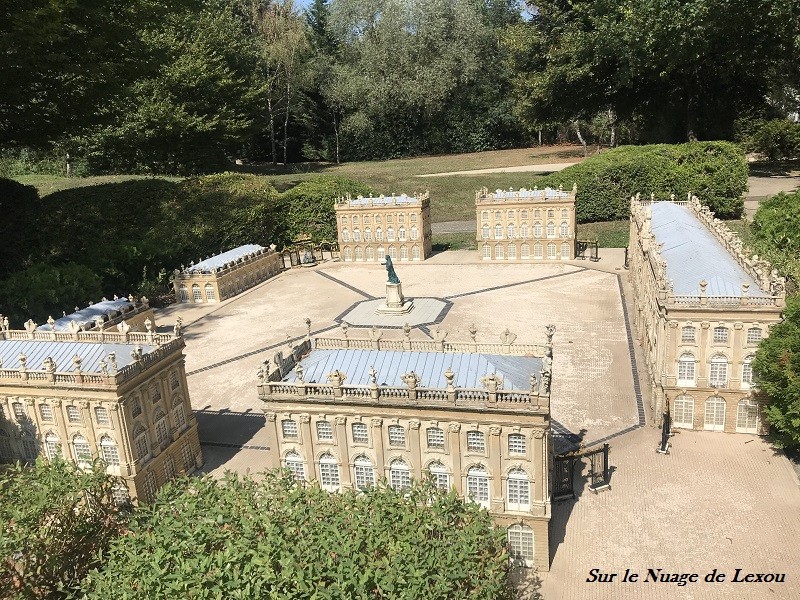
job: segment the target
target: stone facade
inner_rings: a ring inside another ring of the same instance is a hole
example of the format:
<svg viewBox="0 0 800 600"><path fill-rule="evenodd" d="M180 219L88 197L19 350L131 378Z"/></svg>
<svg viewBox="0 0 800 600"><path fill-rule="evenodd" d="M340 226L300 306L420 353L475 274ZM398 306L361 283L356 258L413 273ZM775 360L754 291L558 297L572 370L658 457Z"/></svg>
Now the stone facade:
<svg viewBox="0 0 800 600"><path fill-rule="evenodd" d="M177 303L216 303L232 297L268 279L281 272L284 261L273 245L268 249L258 245L245 245L206 259L197 263L192 262L189 267L183 267L174 271L173 285Z"/></svg>
<svg viewBox="0 0 800 600"><path fill-rule="evenodd" d="M423 195L407 196L384 196L364 198L340 198L335 205L340 253L341 260L348 262L381 262L387 254L394 261L418 261L427 259L432 254L432 242L429 193Z"/></svg>
<svg viewBox="0 0 800 600"><path fill-rule="evenodd" d="M497 190L491 193L486 187L476 193L476 213L477 227L476 238L479 256L485 260L522 261L549 261L574 260L576 251L576 199L577 187L573 186L572 192L547 188L542 189L510 191Z"/></svg>
<svg viewBox="0 0 800 600"><path fill-rule="evenodd" d="M751 394L750 385L752 377L750 363L760 340L767 336L772 325L780 321L785 299L784 280L762 259L744 256L742 241L693 196L682 202L670 201L675 208L637 199L632 199L629 256L630 276L634 291L635 310L633 316L639 341L643 348L651 381L654 418L659 423L663 411L669 406L673 427L747 433L765 433L759 407ZM653 208L668 209L690 226L686 229L672 216L654 225ZM686 249L691 253L681 260L676 253Z"/></svg>
<svg viewBox="0 0 800 600"><path fill-rule="evenodd" d="M3 326L0 338L0 461L32 461L40 454L51 460L56 454L86 466L96 459L104 460L109 472L120 477L125 484L115 491L118 500L148 501L163 484L177 476L194 472L203 462L198 436L196 419L191 409L184 365L184 342L178 325L174 335L154 333L150 322L146 333L132 332L124 321L115 332L99 331L83 332L36 331L36 324L28 320L25 331L13 331Z"/></svg>
<svg viewBox="0 0 800 600"><path fill-rule="evenodd" d="M303 344L275 354L259 371L258 395L265 403L268 434L273 440L270 467L287 467L298 480L316 481L329 490L364 488L383 478L395 488L406 486L410 480L431 477L442 489L452 489L484 506L508 532L512 555L541 570L549 569L549 523L551 512L551 467L550 390L552 345L514 345L514 335L505 330L498 344L477 344L473 329L471 342L450 343L443 332L436 330L432 341L411 341L408 329L402 339L384 339L383 332L372 328L369 339L353 339L343 327L344 338L308 338ZM405 372L398 366L412 361L416 370ZM440 372L436 370L438 364L453 365ZM487 372L479 371L481 364L490 365Z"/></svg>

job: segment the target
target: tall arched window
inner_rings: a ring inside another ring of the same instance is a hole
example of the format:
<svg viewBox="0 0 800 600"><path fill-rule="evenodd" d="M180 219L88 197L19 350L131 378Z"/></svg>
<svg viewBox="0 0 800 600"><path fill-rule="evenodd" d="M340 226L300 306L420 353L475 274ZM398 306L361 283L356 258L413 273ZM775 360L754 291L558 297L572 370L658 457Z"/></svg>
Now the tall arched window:
<svg viewBox="0 0 800 600"><path fill-rule="evenodd" d="M535 244L534 245L534 258L537 259L542 259L543 257L543 248L542 244L538 243L537 243Z"/></svg>
<svg viewBox="0 0 800 600"><path fill-rule="evenodd" d="M62 457L63 455L62 447L58 436L53 433L48 433L45 437L45 452L49 460L53 460L58 457Z"/></svg>
<svg viewBox="0 0 800 600"><path fill-rule="evenodd" d="M513 260L517 258L516 248L516 244L512 243L510 243L507 248L508 258Z"/></svg>
<svg viewBox="0 0 800 600"><path fill-rule="evenodd" d="M192 287L193 300L197 303L202 302L203 298L202 299L202 294L200 286L197 284L193 284Z"/></svg>
<svg viewBox="0 0 800 600"><path fill-rule="evenodd" d="M738 402L737 411L736 431L740 433L746 433L757 434L759 422L759 407L757 402L751 398L744 398Z"/></svg>
<svg viewBox="0 0 800 600"><path fill-rule="evenodd" d="M527 223L523 223L521 226L521 230L520 235L523 238L527 239L529 236L529 227Z"/></svg>
<svg viewBox="0 0 800 600"><path fill-rule="evenodd" d="M489 239L490 235L490 228L488 224L484 224L482 227L482 239Z"/></svg>
<svg viewBox="0 0 800 600"><path fill-rule="evenodd" d="M406 230L405 226L400 226L398 230L399 241L406 241Z"/></svg>
<svg viewBox="0 0 800 600"><path fill-rule="evenodd" d="M567 222L562 222L560 228L560 236L564 238L568 237L569 235L569 226Z"/></svg>
<svg viewBox="0 0 800 600"><path fill-rule="evenodd" d="M147 437L147 433L143 426L140 423L134 430L134 438L137 456L140 461L144 461L148 459L150 454L149 445Z"/></svg>
<svg viewBox="0 0 800 600"><path fill-rule="evenodd" d="M561 245L560 251L561 257L564 261L570 259L570 244L567 242L563 242Z"/></svg>
<svg viewBox="0 0 800 600"><path fill-rule="evenodd" d="M418 229L415 225L411 227L410 232L410 239L415 242L418 238Z"/></svg>
<svg viewBox="0 0 800 600"><path fill-rule="evenodd" d="M329 490L335 490L339 488L340 483L338 462L334 456L329 453L325 453L320 458L319 464L320 478L320 486Z"/></svg>
<svg viewBox="0 0 800 600"><path fill-rule="evenodd" d="M548 243L547 246L547 258L549 259L553 259L557 258L557 248L555 243Z"/></svg>
<svg viewBox="0 0 800 600"><path fill-rule="evenodd" d="M92 459L90 447L88 441L84 436L78 434L73 437L72 442L75 460L79 467L83 467L83 468L91 466Z"/></svg>
<svg viewBox="0 0 800 600"><path fill-rule="evenodd" d="M163 410L159 409L156 413L154 417L157 444L163 449L167 446L170 440L169 440L166 416Z"/></svg>
<svg viewBox="0 0 800 600"><path fill-rule="evenodd" d="M534 238L538 239L542 237L542 227L541 223L535 223L534 226Z"/></svg>
<svg viewBox="0 0 800 600"><path fill-rule="evenodd" d="M674 400L671 412L672 422L673 426L679 428L694 429L694 401L692 397L688 395L679 395Z"/></svg>
<svg viewBox="0 0 800 600"><path fill-rule="evenodd" d="M358 261L363 261L363 251L362 247L356 245L355 250L355 260Z"/></svg>
<svg viewBox="0 0 800 600"><path fill-rule="evenodd" d="M389 256L393 259L391 260L396 260L397 258L397 251L396 247L392 245L392 246L389 247Z"/></svg>
<svg viewBox="0 0 800 600"><path fill-rule="evenodd" d="M503 259L504 257L504 249L502 245L500 244L496 244L495 247L495 259Z"/></svg>
<svg viewBox="0 0 800 600"><path fill-rule="evenodd" d="M344 260L347 261L351 261L352 259L352 251L350 247L345 247L344 250Z"/></svg>
<svg viewBox="0 0 800 600"><path fill-rule="evenodd" d="M726 403L724 399L718 396L712 396L705 401L705 410L704 429L715 431L724 431L726 408Z"/></svg>
<svg viewBox="0 0 800 600"><path fill-rule="evenodd" d="M375 259L375 252L372 246L368 246L366 249L366 260L369 261L374 261Z"/></svg>
<svg viewBox="0 0 800 600"><path fill-rule="evenodd" d="M502 239L503 237L503 229L502 225L498 223L498 224L495 225L494 232L494 238L497 239Z"/></svg>
<svg viewBox="0 0 800 600"><path fill-rule="evenodd" d="M401 491L410 488L410 471L406 462L401 459L396 459L390 463L390 473L389 482L391 487L397 491Z"/></svg>
<svg viewBox="0 0 800 600"><path fill-rule="evenodd" d="M487 472L483 466L478 465L470 468L467 475L467 494L468 498L486 508L489 508L489 477Z"/></svg>
<svg viewBox="0 0 800 600"><path fill-rule="evenodd" d="M215 291L213 286L210 282L205 285L205 290L206 300L209 301L215 301L216 299Z"/></svg>
<svg viewBox="0 0 800 600"><path fill-rule="evenodd" d="M184 407L183 402L180 397L176 397L173 401L172 412L173 422L176 428L181 432L186 426L186 420L185 411Z"/></svg>
<svg viewBox="0 0 800 600"><path fill-rule="evenodd" d="M394 241L395 239L395 230L393 226L389 226L388 228L387 226L387 240L390 241Z"/></svg>
<svg viewBox="0 0 800 600"><path fill-rule="evenodd" d="M509 223L507 227L507 235L509 239L513 239L515 236L515 224L513 223Z"/></svg>
<svg viewBox="0 0 800 600"><path fill-rule="evenodd" d="M117 444L112 438L106 435L101 438L100 443L102 459L109 466L119 466L120 462Z"/></svg>
<svg viewBox="0 0 800 600"><path fill-rule="evenodd" d="M547 238L551 238L555 237L555 226L553 222L552 221L547 223Z"/></svg>
<svg viewBox="0 0 800 600"><path fill-rule="evenodd" d="M377 247L376 254L377 260L383 260L386 255L385 253L385 249L382 245Z"/></svg>
<svg viewBox="0 0 800 600"><path fill-rule="evenodd" d="M414 245L412 248L412 259L415 260L419 260L420 258L420 250L418 246Z"/></svg>
<svg viewBox="0 0 800 600"><path fill-rule="evenodd" d="M488 244L483 244L482 249L482 258L485 259L491 259L491 246Z"/></svg>
<svg viewBox="0 0 800 600"><path fill-rule="evenodd" d="M709 382L712 387L727 387L728 371L728 361L726 355L718 354L711 358L709 377Z"/></svg>
<svg viewBox="0 0 800 600"><path fill-rule="evenodd" d="M534 534L531 527L523 524L514 524L508 528L509 553L512 560L519 561L524 561L525 565L529 567L533 566L534 554Z"/></svg>
<svg viewBox="0 0 800 600"><path fill-rule="evenodd" d="M408 250L407 246L403 245L400 249L400 260L408 260Z"/></svg>
<svg viewBox="0 0 800 600"><path fill-rule="evenodd" d="M372 241L372 232L370 227L366 227L364 233L364 238L366 242Z"/></svg>
<svg viewBox="0 0 800 600"><path fill-rule="evenodd" d="M530 485L527 473L521 469L515 469L509 472L507 482L507 501L509 510L530 510Z"/></svg>
<svg viewBox="0 0 800 600"><path fill-rule="evenodd" d="M752 369L752 361L754 357L750 355L743 360L742 367L741 384L743 389L749 389L752 384L752 378L753 374Z"/></svg>
<svg viewBox="0 0 800 600"><path fill-rule="evenodd" d="M187 303L189 302L189 296L187 287L182 284L179 286L179 290L180 302Z"/></svg>
<svg viewBox="0 0 800 600"><path fill-rule="evenodd" d="M529 259L530 257L530 245L527 243L523 243L520 248L521 254L521 258L524 259Z"/></svg>
<svg viewBox="0 0 800 600"><path fill-rule="evenodd" d="M428 470L434 483L437 488L446 491L450 490L450 476L443 464L436 460L429 465Z"/></svg>
<svg viewBox="0 0 800 600"><path fill-rule="evenodd" d="M291 451L286 454L284 462L286 470L289 470L295 481L305 481L305 471L304 462L300 454L295 451Z"/></svg>
<svg viewBox="0 0 800 600"><path fill-rule="evenodd" d="M694 386L696 375L696 364L694 356L689 353L684 353L679 357L678 364L678 371L677 375L678 385L689 386Z"/></svg>
<svg viewBox="0 0 800 600"><path fill-rule="evenodd" d="M362 490L375 486L375 475L373 465L369 458L361 455L354 460L354 477L356 489Z"/></svg>
<svg viewBox="0 0 800 600"><path fill-rule="evenodd" d="M355 228L353 231L353 241L356 242L360 242L361 240L361 232L359 228Z"/></svg>
<svg viewBox="0 0 800 600"><path fill-rule="evenodd" d="M346 229L342 229L341 235L343 243L344 242L349 242L350 240L350 235L349 230L345 228Z"/></svg>

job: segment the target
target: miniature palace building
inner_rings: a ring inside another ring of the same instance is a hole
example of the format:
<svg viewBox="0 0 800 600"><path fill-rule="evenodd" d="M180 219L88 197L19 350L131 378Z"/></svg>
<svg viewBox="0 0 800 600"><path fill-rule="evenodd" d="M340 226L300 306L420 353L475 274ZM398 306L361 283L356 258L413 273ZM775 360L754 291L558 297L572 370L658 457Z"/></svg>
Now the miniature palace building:
<svg viewBox="0 0 800 600"><path fill-rule="evenodd" d="M189 267L174 270L173 284L177 302L182 303L214 303L228 299L272 277L281 271L283 264L282 258L273 245L268 249L255 244L241 246L208 258L197 263L192 262Z"/></svg>
<svg viewBox="0 0 800 600"><path fill-rule="evenodd" d="M630 248L630 273L636 307L634 319L650 375L654 416L660 422L663 410L669 409L673 427L747 433L765 433L759 406L751 393L752 373L751 362L760 341L768 335L770 326L780 321L785 301L785 282L765 260L745 256L741 240L691 194L687 201L644 201L636 197L631 202Z"/></svg>
<svg viewBox="0 0 800 600"><path fill-rule="evenodd" d="M101 459L111 474L120 476L125 485L115 488L116 500L150 501L162 485L180 475L192 473L203 462L195 417L190 406L183 356L184 341L180 334L180 323L175 328L175 335L155 333L149 320L144 333L132 332L124 321L119 324L118 331L40 331L30 319L22 332L9 330L5 319L0 334L0 461L33 461L41 454L50 459L60 456L81 466L90 466L95 459Z"/></svg>
<svg viewBox="0 0 800 600"><path fill-rule="evenodd" d="M549 525L551 506L549 474L551 466L550 393L552 345L514 345L515 336L506 330L495 344L476 343L474 326L470 342L450 343L439 329L429 341L412 341L406 326L403 339L384 339L382 330L369 329L370 339L352 339L343 325L343 338L309 338L286 353L278 352L259 369L258 396L265 402L268 436L274 440L271 467L284 466L300 481L317 481L325 490L362 489L384 479L397 490L409 486L411 480L430 477L439 488L455 491L488 509L498 525L507 529L512 557L545 571L549 568Z"/></svg>
<svg viewBox="0 0 800 600"><path fill-rule="evenodd" d="M338 199L335 205L340 253L342 260L346 262L354 261L381 262L388 255L395 261L418 261L427 259L432 254L432 242L429 193L421 195L408 196L404 194L399 196L360 197L354 198L349 196Z"/></svg>
<svg viewBox="0 0 800 600"><path fill-rule="evenodd" d="M144 297L137 299L132 296L119 298L115 296L112 300L104 298L99 302L90 304L87 308L81 309L75 306L75 312L57 319L49 318L47 323L38 327L37 331L48 331L67 332L75 330L87 331L92 330L109 329L116 326L124 320L127 324L131 331L145 332L145 323L148 319L152 324L156 323L153 311L150 307L148 299Z"/></svg>
<svg viewBox="0 0 800 600"><path fill-rule="evenodd" d="M548 261L571 260L575 258L576 204L577 185L569 192L552 188L511 191L497 190L491 193L486 187L476 192L476 214L477 228L476 237L479 255L483 260L526 261Z"/></svg>

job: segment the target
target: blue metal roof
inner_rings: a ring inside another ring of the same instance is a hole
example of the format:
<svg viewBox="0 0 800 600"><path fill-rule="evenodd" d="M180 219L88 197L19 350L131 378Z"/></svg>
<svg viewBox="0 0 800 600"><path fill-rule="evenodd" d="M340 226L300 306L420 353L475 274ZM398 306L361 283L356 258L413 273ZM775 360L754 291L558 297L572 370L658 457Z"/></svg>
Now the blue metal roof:
<svg viewBox="0 0 800 600"><path fill-rule="evenodd" d="M209 273L213 270L222 268L227 264L237 260L245 256L264 249L262 246L255 244L243 245L211 257L189 267L184 270L188 273Z"/></svg>
<svg viewBox="0 0 800 600"><path fill-rule="evenodd" d="M374 205L411 204L418 202L418 198L404 194L397 196L363 197L360 196L357 198L349 200L349 204L353 206L370 204Z"/></svg>
<svg viewBox="0 0 800 600"><path fill-rule="evenodd" d="M131 309L135 306L126 298L122 298L115 300L106 300L93 304L88 307L55 320L53 327L54 331L68 331L69 323L74 320L79 326L85 324L87 329L93 327L95 321L98 317L102 317L106 320L110 320L115 317L120 313ZM50 326L46 324L37 327L37 330L50 331Z"/></svg>
<svg viewBox="0 0 800 600"><path fill-rule="evenodd" d="M530 376L534 373L538 376L543 365L540 358L521 356L492 355L473 353L463 353L342 349L328 350L315 350L302 360L303 378L306 382L327 383L327 375L336 369L347 374L346 383L352 385L369 385L369 367L374 367L378 374L377 379L379 385L394 386L404 386L400 375L414 370L420 378L420 387L443 388L447 386L443 373L450 367L455 374L454 385L458 387L482 389L481 378L487 374L496 373L503 376L504 382L503 390L530 390ZM291 383L296 380L296 372L290 371L283 380Z"/></svg>
<svg viewBox="0 0 800 600"><path fill-rule="evenodd" d="M97 373L101 371L99 364L100 360L107 360L109 353L115 352L117 368L121 368L132 363L131 352L135 346L128 344L48 341L32 340L0 340L0 357L3 369L19 369L19 353L25 354L27 358L26 363L27 369L33 371L44 370L43 362L48 356L56 363L56 371L63 372L74 372L73 358L76 354L82 359L81 370L87 373ZM154 350L156 346L142 345L142 353L146 354Z"/></svg>
<svg viewBox="0 0 800 600"><path fill-rule="evenodd" d="M709 282L705 293L709 296L742 296L741 283L750 283L748 292L749 296L766 296L757 283L693 213L689 207L667 202L657 202L651 205L651 227L657 243L663 243L661 254L667 265L667 277L672 280L674 295L698 296L700 292L699 283L703 280Z"/></svg>

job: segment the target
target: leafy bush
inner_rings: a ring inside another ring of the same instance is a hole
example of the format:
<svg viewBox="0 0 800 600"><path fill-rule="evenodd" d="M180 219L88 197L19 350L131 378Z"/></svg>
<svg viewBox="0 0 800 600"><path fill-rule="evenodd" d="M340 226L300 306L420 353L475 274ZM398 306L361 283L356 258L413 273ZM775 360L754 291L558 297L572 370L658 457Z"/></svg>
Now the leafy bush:
<svg viewBox="0 0 800 600"><path fill-rule="evenodd" d="M47 152L25 148L15 150L6 150L0 154L0 177L17 177L27 175L43 175L64 176L66 169L66 151L58 149ZM88 169L85 160L72 158L72 175L77 176L83 176L88 175Z"/></svg>
<svg viewBox="0 0 800 600"><path fill-rule="evenodd" d="M781 193L772 197L761 203L749 228L750 233L749 242L755 252L769 260L780 273L789 277L794 287L800 284L800 191L792 193Z"/></svg>
<svg viewBox="0 0 800 600"><path fill-rule="evenodd" d="M760 343L753 364L754 378L760 398L765 404L764 412L770 427L770 436L778 447L794 450L800 450L800 296L787 297L787 305L783 315L783 321L772 328L769 337Z"/></svg>
<svg viewBox="0 0 800 600"><path fill-rule="evenodd" d="M743 210L742 194L746 190L748 171L744 154L738 146L727 142L693 142L676 145L625 146L602 153L557 173L535 179L532 185L570 188L577 183L577 219L581 223L627 219L629 215L628 198L638 192L647 197L652 193L662 199L674 193L678 198L685 198L688 192L692 192L720 218L738 218Z"/></svg>
<svg viewBox="0 0 800 600"><path fill-rule="evenodd" d="M281 195L283 207L286 212L286 227L291 238L310 236L316 242L337 240L337 230L334 207L335 200L348 194L354 196L371 194L372 190L363 183L342 176L321 176L299 184Z"/></svg>
<svg viewBox="0 0 800 600"><path fill-rule="evenodd" d="M759 123L744 140L744 145L747 150L765 155L771 161L791 159L800 157L800 123L794 123L784 119L774 119Z"/></svg>
<svg viewBox="0 0 800 600"><path fill-rule="evenodd" d="M321 596L328 598L503 599L512 596L508 582L509 561L502 529L494 528L490 514L474 505L437 490L428 482L399 493L383 485L363 492L347 491L335 495L316 487L300 487L288 476L268 472L262 482L228 473L224 482L207 477L186 479L162 489L154 503L137 509L128 535L118 538L104 558L102 567L91 572L84 588L89 599L184 598L300 599Z"/></svg>
<svg viewBox="0 0 800 600"><path fill-rule="evenodd" d="M40 458L33 467L17 464L0 471L0 598L32 599L62 598L71 592L79 591L79 584L87 572L96 565L100 554L123 529L127 520L127 513L114 506L112 492L117 479L106 474L100 464L91 470L82 470L65 461L43 462Z"/></svg>

